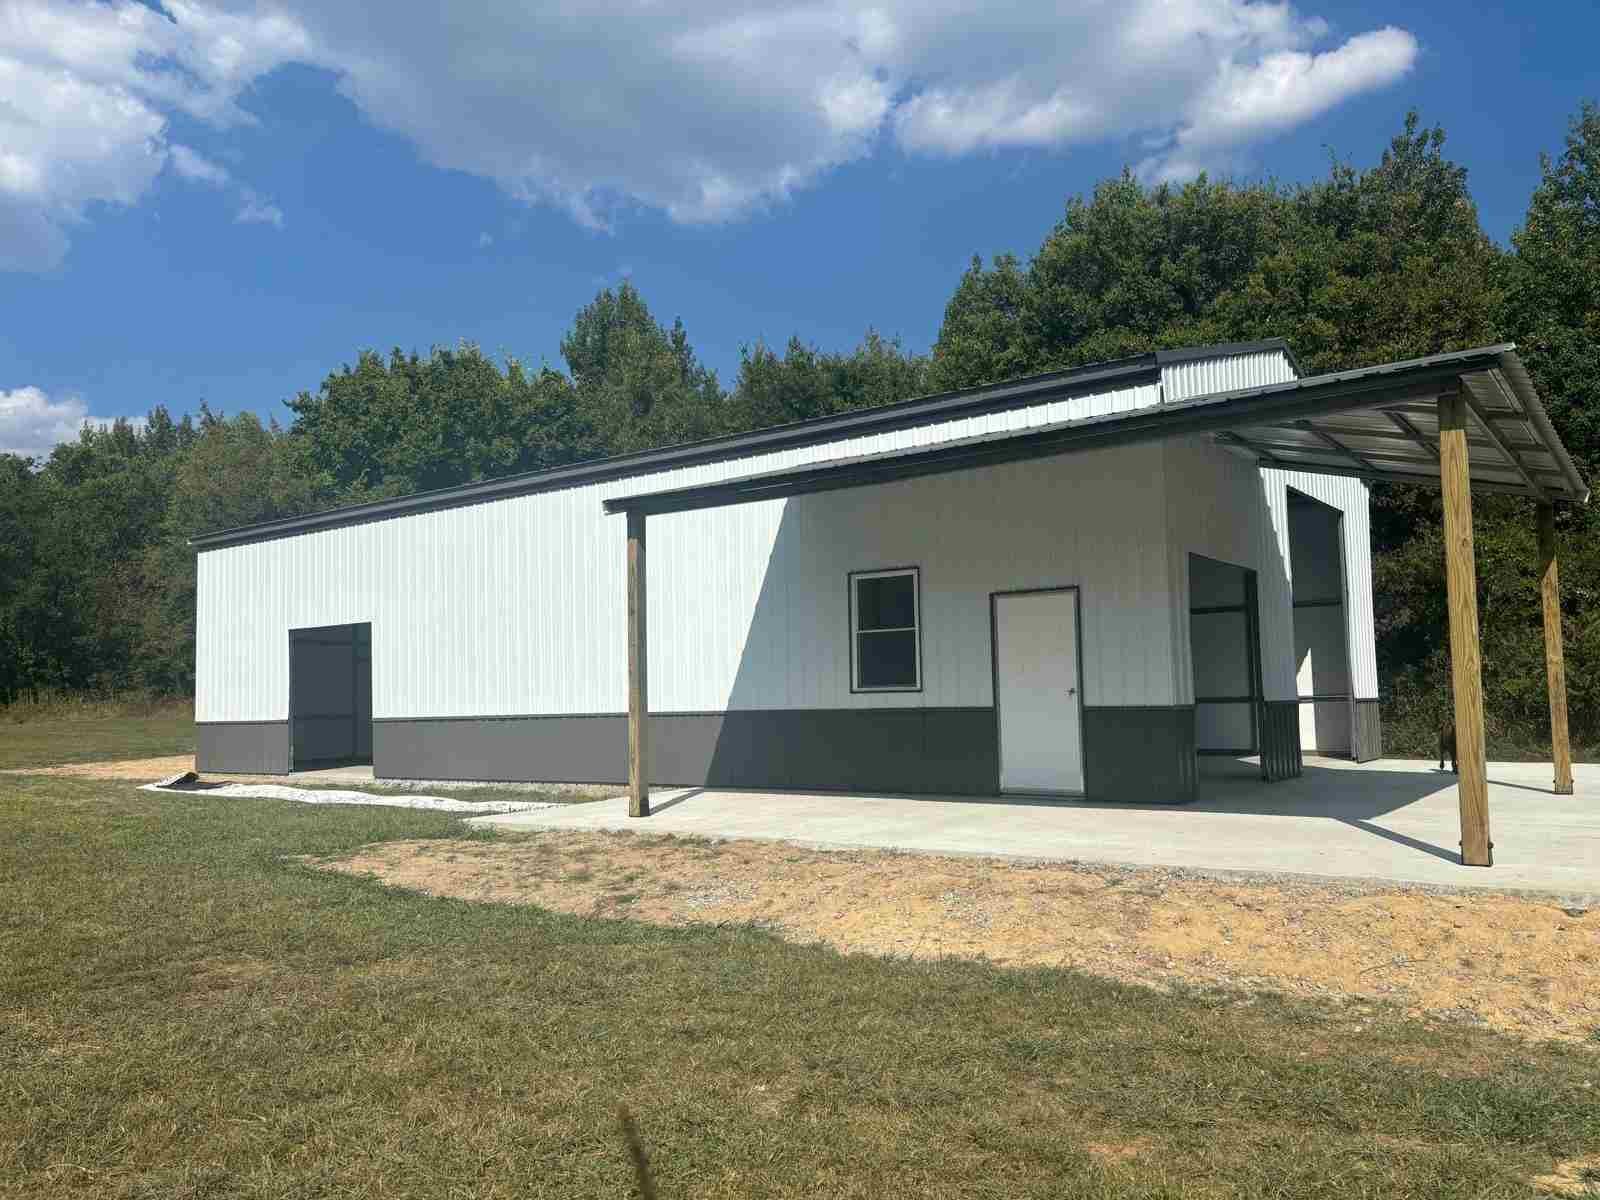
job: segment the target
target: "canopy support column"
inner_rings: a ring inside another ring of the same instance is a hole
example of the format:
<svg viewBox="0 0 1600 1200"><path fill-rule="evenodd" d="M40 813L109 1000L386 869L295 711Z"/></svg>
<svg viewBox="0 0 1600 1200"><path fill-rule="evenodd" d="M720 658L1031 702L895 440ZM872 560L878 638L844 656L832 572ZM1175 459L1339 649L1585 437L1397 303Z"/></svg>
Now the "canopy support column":
<svg viewBox="0 0 1600 1200"><path fill-rule="evenodd" d="M1574 789L1569 734L1560 602L1560 594L1555 537L1554 506L1543 502L1538 507L1538 540L1541 576L1541 594L1554 775L1554 793L1571 795Z"/></svg>
<svg viewBox="0 0 1600 1200"><path fill-rule="evenodd" d="M1449 625L1461 833L1461 858L1463 865L1492 866L1492 847L1489 832L1484 721L1467 432L1467 405L1459 389L1439 395L1438 414Z"/></svg>
<svg viewBox="0 0 1600 1200"><path fill-rule="evenodd" d="M646 517L644 513L630 510L627 514L627 575L628 729L629 817L650 816L648 755L647 621L646 598Z"/></svg>

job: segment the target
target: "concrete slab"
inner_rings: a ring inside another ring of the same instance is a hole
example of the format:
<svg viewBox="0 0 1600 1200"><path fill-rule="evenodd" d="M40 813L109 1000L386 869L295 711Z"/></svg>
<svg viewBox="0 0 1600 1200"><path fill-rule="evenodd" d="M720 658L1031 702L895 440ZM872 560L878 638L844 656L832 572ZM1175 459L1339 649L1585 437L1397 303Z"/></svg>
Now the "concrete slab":
<svg viewBox="0 0 1600 1200"><path fill-rule="evenodd" d="M1263 785L1248 760L1208 760L1203 771L1202 802L1185 806L1137 806L1087 802L759 792L709 789L663 790L654 793L655 814L642 820L627 817L625 797L474 821L510 830L600 830L790 841L820 848L876 849L1180 868L1206 872L1301 875L1398 883L1548 892L1600 902L1600 765L1578 765L1575 796L1553 796L1548 764L1494 763L1489 768L1494 868L1463 867L1458 860L1459 820L1454 776L1438 772L1431 763L1392 759L1363 764L1311 758L1301 779Z"/></svg>

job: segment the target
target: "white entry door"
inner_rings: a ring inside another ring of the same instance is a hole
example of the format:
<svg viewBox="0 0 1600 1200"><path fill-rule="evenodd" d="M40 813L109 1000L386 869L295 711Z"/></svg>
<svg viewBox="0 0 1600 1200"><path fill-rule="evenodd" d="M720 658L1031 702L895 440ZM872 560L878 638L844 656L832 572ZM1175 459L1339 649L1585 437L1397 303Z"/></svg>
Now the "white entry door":
<svg viewBox="0 0 1600 1200"><path fill-rule="evenodd" d="M1074 590L1057 590L994 596L994 632L1002 791L1080 793L1084 791L1078 650L1078 593Z"/></svg>

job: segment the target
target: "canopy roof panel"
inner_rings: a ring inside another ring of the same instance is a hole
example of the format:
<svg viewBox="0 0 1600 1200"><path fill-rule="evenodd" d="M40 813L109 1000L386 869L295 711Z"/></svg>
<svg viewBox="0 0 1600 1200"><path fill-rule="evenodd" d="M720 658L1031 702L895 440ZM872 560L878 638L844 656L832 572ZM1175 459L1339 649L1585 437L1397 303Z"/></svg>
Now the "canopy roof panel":
<svg viewBox="0 0 1600 1200"><path fill-rule="evenodd" d="M1585 500L1589 492L1550 425L1524 368L1510 346L1500 347L1496 364L1465 371L1437 386L1378 399L1361 407L1313 414L1289 420L1244 424L1218 434L1218 441L1256 457L1263 465L1431 486L1439 485L1438 398L1452 384L1461 390L1470 419L1468 444L1473 487L1516 492L1542 500ZM1323 380L1362 378L1362 371L1301 381L1312 386ZM1402 369L1448 360L1454 356L1443 355L1395 366Z"/></svg>
<svg viewBox="0 0 1600 1200"><path fill-rule="evenodd" d="M1513 492L1546 502L1562 499L1585 503L1590 492L1552 426L1513 345L1501 344L1236 391L1209 394L1158 406L758 474L669 491L619 497L604 501L607 512L672 512L859 486L1101 447L1203 433L1264 466L1440 487L1438 411L1439 397L1460 391L1474 422L1467 441L1474 489Z"/></svg>

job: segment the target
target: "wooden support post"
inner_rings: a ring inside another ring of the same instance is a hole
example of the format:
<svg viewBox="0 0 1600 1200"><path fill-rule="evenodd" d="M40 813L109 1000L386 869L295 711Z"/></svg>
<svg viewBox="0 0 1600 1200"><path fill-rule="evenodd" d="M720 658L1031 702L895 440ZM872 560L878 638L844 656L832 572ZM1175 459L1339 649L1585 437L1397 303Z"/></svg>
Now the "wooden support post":
<svg viewBox="0 0 1600 1200"><path fill-rule="evenodd" d="M1541 574L1541 599L1550 714L1555 794L1572 794L1574 789L1569 734L1558 569L1555 541L1554 506L1545 502L1538 506L1538 540Z"/></svg>
<svg viewBox="0 0 1600 1200"><path fill-rule="evenodd" d="M1464 865L1492 866L1487 794L1486 759L1467 432L1467 408L1463 396L1457 391L1439 396L1438 413L1447 586L1461 833L1461 857Z"/></svg>
<svg viewBox="0 0 1600 1200"><path fill-rule="evenodd" d="M650 814L648 756L647 621L646 596L646 518L644 513L629 511L627 515L627 607L629 750L629 817L644 817Z"/></svg>

